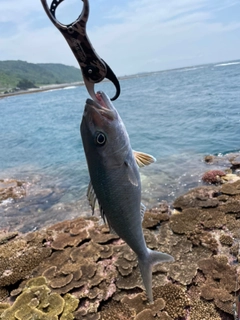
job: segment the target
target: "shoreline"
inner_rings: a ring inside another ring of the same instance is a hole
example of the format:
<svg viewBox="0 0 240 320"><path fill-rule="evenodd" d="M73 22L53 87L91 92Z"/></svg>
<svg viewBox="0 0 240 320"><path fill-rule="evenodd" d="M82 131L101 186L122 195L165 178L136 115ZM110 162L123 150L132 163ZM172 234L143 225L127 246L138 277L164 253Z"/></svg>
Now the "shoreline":
<svg viewBox="0 0 240 320"><path fill-rule="evenodd" d="M84 81L79 81L77 82L66 83L58 84L54 84L38 87L40 88L34 88L26 90L23 90L5 94L0 94L0 99L12 96L22 95L25 94L29 94L47 91L52 90L61 89L72 86L82 86L84 85ZM149 76L149 74L146 74L142 75L136 75L124 76L117 78L120 80L125 80L133 78L144 77ZM108 81L110 81L106 79L104 79L103 82Z"/></svg>
<svg viewBox="0 0 240 320"><path fill-rule="evenodd" d="M77 82L66 83L58 84L54 84L38 87L40 88L35 88L11 93L3 94L5 93L0 93L0 99L6 97L15 96L17 95L28 94L47 91L51 90L64 88L70 86L80 86L84 85L84 81L79 81ZM183 67L171 69L167 69L155 71L145 72L140 73L136 74L120 76L117 78L120 80L124 80L134 78L144 77L149 76L156 73L160 73L168 71L173 71L187 69L189 68L202 67L212 64L216 65L219 64L224 64L222 63L230 64L235 63L233 62L240 63L239 62L240 61L237 59L229 61L224 62L224 61L219 62L215 62L197 65L195 65L187 67ZM110 81L106 79L105 79L102 81Z"/></svg>
<svg viewBox="0 0 240 320"><path fill-rule="evenodd" d="M2 98L19 95L25 94L29 94L41 92L52 90L65 88L71 86L80 86L84 85L84 83L83 81L79 81L79 82L68 83L60 84L54 84L50 85L42 86L38 88L29 89L27 90L23 90L11 93L4 94L0 94L0 99Z"/></svg>

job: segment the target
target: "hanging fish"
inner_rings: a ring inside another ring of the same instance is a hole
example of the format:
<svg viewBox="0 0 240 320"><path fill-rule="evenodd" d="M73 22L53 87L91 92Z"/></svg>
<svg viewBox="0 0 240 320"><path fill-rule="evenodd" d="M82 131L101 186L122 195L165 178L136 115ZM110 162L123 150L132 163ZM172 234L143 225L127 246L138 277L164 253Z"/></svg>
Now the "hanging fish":
<svg viewBox="0 0 240 320"><path fill-rule="evenodd" d="M102 92L97 92L95 101L87 99L80 129L91 181L88 190L88 198L93 211L98 200L102 217L108 223L111 232L114 232L126 242L132 250L136 253L141 274L146 291L150 302L153 302L152 287L152 266L161 262L172 261L175 259L168 254L151 250L147 248L142 229L142 219L144 214L145 208L141 203L141 185L138 165L143 166L151 163L155 161L153 157L144 153L133 151L131 147L129 137L124 124L107 95Z"/></svg>

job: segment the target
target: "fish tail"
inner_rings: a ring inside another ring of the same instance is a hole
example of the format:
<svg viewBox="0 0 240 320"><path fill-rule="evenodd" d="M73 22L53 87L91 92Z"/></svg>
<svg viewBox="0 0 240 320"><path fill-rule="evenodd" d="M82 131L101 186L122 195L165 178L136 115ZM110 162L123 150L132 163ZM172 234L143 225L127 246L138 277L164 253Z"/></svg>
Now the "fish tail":
<svg viewBox="0 0 240 320"><path fill-rule="evenodd" d="M163 262L169 262L174 261L174 259L171 255L164 253L147 249L148 251L148 255L143 258L138 257L139 266L144 286L145 286L146 291L148 298L151 303L153 302L152 285L152 269L153 265Z"/></svg>

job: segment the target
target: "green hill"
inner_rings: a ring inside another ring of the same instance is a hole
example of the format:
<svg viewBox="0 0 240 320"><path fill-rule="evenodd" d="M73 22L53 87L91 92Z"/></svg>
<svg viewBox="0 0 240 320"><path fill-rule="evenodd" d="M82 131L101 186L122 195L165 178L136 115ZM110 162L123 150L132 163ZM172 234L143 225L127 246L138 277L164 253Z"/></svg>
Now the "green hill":
<svg viewBox="0 0 240 320"><path fill-rule="evenodd" d="M48 63L44 64L44 63L35 64L26 62L20 60L14 61L8 60L10 61L0 61L0 89L7 89L16 87L20 80L27 80L31 82L37 86L41 85L45 85L67 83L82 81L82 77L80 69L76 68L72 66L68 66L61 64Z"/></svg>

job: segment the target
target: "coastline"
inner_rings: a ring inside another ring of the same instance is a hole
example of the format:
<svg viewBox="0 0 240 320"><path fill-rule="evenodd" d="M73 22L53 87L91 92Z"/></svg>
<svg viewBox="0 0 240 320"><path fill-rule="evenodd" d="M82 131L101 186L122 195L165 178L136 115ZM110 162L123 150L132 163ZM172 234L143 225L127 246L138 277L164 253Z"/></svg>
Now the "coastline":
<svg viewBox="0 0 240 320"><path fill-rule="evenodd" d="M58 84L54 84L42 86L38 88L34 88L26 90L23 90L15 92L4 94L0 94L0 99L12 96L22 95L25 94L29 94L47 91L51 90L60 89L72 86L82 86L84 85L84 81L80 81L76 82L66 83ZM150 75L150 72L149 74L136 75L122 76L117 78L120 80L124 80L128 79L141 77L145 77ZM110 81L106 79L104 79L103 82L108 81Z"/></svg>
<svg viewBox="0 0 240 320"><path fill-rule="evenodd" d="M145 72L139 73L138 74L126 75L118 77L119 80L124 80L133 78L146 77L151 75L152 74L160 73L168 71L174 71L188 69L200 68L206 66L210 64L214 64L219 66L223 66L229 64L239 64L240 62L237 60L233 60L229 61L225 61L227 62L222 61L220 62L208 63L199 65L195 65L187 67L183 67L170 69L166 69L162 70ZM84 81L79 81L77 82L66 83L58 84L54 84L42 86L38 88L36 88L25 90L20 91L6 94L0 93L0 99L6 97L14 96L17 95L28 94L46 91L50 90L59 89L71 86L80 86L84 85ZM105 79L102 81L110 81L106 79Z"/></svg>
<svg viewBox="0 0 240 320"><path fill-rule="evenodd" d="M83 81L79 81L79 82L68 83L60 84L54 84L50 85L42 86L38 88L29 89L27 90L23 90L11 93L4 94L0 94L0 99L2 98L19 95L26 94L30 94L35 93L52 90L65 88L71 86L79 86L84 85L84 83Z"/></svg>

